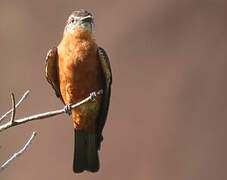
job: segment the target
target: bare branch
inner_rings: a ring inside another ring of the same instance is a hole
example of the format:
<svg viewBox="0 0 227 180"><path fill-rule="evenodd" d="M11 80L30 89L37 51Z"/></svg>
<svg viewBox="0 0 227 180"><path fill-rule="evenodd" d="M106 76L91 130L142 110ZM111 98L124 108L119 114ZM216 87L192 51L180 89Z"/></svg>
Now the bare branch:
<svg viewBox="0 0 227 180"><path fill-rule="evenodd" d="M14 123L15 115L16 110L15 105L15 97L13 93L11 93L12 107L11 120L10 119L11 123Z"/></svg>
<svg viewBox="0 0 227 180"><path fill-rule="evenodd" d="M6 161L0 168L0 172L4 170L6 168L18 157L23 154L26 150L31 144L31 143L36 135L38 133L34 132L33 131L32 135L23 148L12 156L11 157L11 158Z"/></svg>
<svg viewBox="0 0 227 180"><path fill-rule="evenodd" d="M15 107L16 108L18 108L22 102L26 99L30 92L28 89L24 94L20 100L20 102L19 100ZM0 123L6 118L7 118L10 113L11 113L13 109L10 109L8 112L3 115L0 119Z"/></svg>
<svg viewBox="0 0 227 180"><path fill-rule="evenodd" d="M65 113L65 108L64 108L62 109L61 109L53 111L43 113L34 115L20 119L16 120L13 121L13 123L10 121L0 126L0 132L14 126L28 122L33 120L37 120L46 118L58 115L59 114ZM78 107L85 103L89 102L90 100L91 102L93 101L99 96L103 94L103 90L99 90L98 92L94 92L89 95L91 96L89 96L83 100L75 104L71 105L72 110L73 109Z"/></svg>

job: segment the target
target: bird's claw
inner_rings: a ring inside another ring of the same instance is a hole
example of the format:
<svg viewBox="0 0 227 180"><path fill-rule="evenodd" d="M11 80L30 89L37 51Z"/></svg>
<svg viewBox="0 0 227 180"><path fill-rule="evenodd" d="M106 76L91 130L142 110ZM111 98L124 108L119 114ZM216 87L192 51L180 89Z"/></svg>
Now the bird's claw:
<svg viewBox="0 0 227 180"><path fill-rule="evenodd" d="M70 116L72 113L72 109L71 105L66 105L64 108L66 114L68 114Z"/></svg>
<svg viewBox="0 0 227 180"><path fill-rule="evenodd" d="M97 96L96 92L92 92L91 94L90 92L91 101L94 102L96 101L97 97Z"/></svg>

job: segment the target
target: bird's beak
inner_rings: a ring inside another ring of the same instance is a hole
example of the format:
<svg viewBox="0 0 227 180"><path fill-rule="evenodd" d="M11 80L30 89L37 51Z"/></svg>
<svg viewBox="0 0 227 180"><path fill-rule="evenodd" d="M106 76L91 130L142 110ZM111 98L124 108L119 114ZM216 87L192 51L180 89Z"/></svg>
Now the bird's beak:
<svg viewBox="0 0 227 180"><path fill-rule="evenodd" d="M80 20L82 23L87 22L92 23L93 21L93 17L91 15L87 15L89 16L86 16L80 19Z"/></svg>

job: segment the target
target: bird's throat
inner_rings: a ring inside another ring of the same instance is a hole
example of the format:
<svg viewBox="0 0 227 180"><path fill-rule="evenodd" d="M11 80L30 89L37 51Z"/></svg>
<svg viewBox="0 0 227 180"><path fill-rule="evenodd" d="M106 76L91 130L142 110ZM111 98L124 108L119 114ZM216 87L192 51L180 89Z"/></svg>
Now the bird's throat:
<svg viewBox="0 0 227 180"><path fill-rule="evenodd" d="M90 41L94 41L93 31L92 33L92 31L80 28L76 28L73 33L66 31L64 33L64 38L70 38L71 40L76 39L86 40Z"/></svg>

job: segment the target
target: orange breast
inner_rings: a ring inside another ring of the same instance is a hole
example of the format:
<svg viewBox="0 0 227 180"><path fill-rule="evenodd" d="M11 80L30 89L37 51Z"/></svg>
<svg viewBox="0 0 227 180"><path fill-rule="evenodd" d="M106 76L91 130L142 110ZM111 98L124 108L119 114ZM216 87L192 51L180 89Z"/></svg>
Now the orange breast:
<svg viewBox="0 0 227 180"><path fill-rule="evenodd" d="M91 92L100 90L103 86L102 78L101 73L101 67L97 58L97 46L94 40L89 32L83 32L78 30L73 34L69 34L71 33L64 34L63 40L61 42L58 47L58 51L59 59L58 58L60 87L61 93L65 104L73 104L87 97ZM98 98L96 102L93 103L91 102L85 104L76 109L73 109L72 111L74 122L74 128L79 129L90 131L95 131L96 127L96 122L101 102L101 98Z"/></svg>

